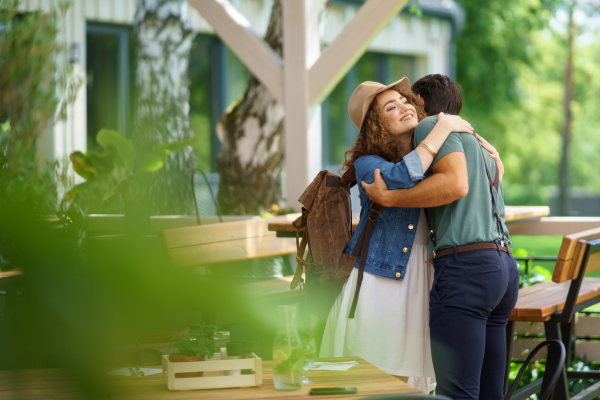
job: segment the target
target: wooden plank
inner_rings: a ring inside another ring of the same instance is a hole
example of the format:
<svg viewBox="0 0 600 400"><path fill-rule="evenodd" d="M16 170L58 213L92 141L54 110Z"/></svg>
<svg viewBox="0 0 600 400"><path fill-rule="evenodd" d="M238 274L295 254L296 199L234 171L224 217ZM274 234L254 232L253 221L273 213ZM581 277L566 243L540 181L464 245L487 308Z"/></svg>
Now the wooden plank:
<svg viewBox="0 0 600 400"><path fill-rule="evenodd" d="M566 280L571 269L572 260L565 261L565 260L558 259L555 264L555 269L553 273L552 281L556 283L561 283Z"/></svg>
<svg viewBox="0 0 600 400"><path fill-rule="evenodd" d="M535 347L541 343L545 339L525 338L520 338L513 342L511 354L511 358L521 359L524 360ZM533 358L538 360L547 358L547 349L543 349Z"/></svg>
<svg viewBox="0 0 600 400"><path fill-rule="evenodd" d="M568 291L568 282L567 282L566 289L557 287L564 284L557 284L556 290L548 291L546 295L542 298L536 299L534 301L530 301L525 304L515 307L519 316L536 316L541 317L549 315L555 312L561 310L564 305Z"/></svg>
<svg viewBox="0 0 600 400"><path fill-rule="evenodd" d="M246 297L251 298L257 298L266 301L273 301L296 298L300 295L300 288L298 285L294 290L290 290L290 286L293 276L286 276L288 277L283 277L242 285L240 287Z"/></svg>
<svg viewBox="0 0 600 400"><path fill-rule="evenodd" d="M367 0L360 8L352 20L348 22L334 40L322 53L320 57L312 66L309 71L309 94L310 104L318 104L324 100L355 63L364 53L371 42L382 29L389 24L390 20L402 10L409 0Z"/></svg>
<svg viewBox="0 0 600 400"><path fill-rule="evenodd" d="M590 240L600 238L600 227L568 235L565 236L561 245L559 252L558 258L564 260L571 260L574 256L576 245L579 240Z"/></svg>
<svg viewBox="0 0 600 400"><path fill-rule="evenodd" d="M562 236L584 231L600 227L600 217L542 217L538 219L522 220L506 222L511 235L529 235L533 236L542 235L558 235Z"/></svg>
<svg viewBox="0 0 600 400"><path fill-rule="evenodd" d="M590 273L598 271L600 268L600 252L595 252L597 253L590 253L585 273L587 274Z"/></svg>
<svg viewBox="0 0 600 400"><path fill-rule="evenodd" d="M563 310L570 282L565 282L560 284L556 284L556 289L547 292L546 298L537 299L515 307L516 315L524 317L534 316L537 317L542 317L550 315L555 312ZM600 295L600 278L585 278L582 283L577 301L577 304L581 303L596 296Z"/></svg>
<svg viewBox="0 0 600 400"><path fill-rule="evenodd" d="M239 58L256 78L261 81L269 91L278 101L283 102L283 60L267 43L254 32L250 24L242 14L238 12L228 0L188 0L189 4L194 7L211 26L219 37Z"/></svg>
<svg viewBox="0 0 600 400"><path fill-rule="evenodd" d="M575 342L575 355L582 358L583 358L585 355L588 361L600 361L600 342L596 341L589 341L579 340Z"/></svg>
<svg viewBox="0 0 600 400"><path fill-rule="evenodd" d="M549 208L544 206L527 207L517 206L506 206L505 211L507 226L509 222L514 223L522 220L549 214ZM270 231L283 232L296 232L295 228L292 226L292 222L300 216L300 213L296 213L275 217L269 220L268 228ZM352 218L353 230L356 229L360 218L360 213L353 213Z"/></svg>
<svg viewBox="0 0 600 400"><path fill-rule="evenodd" d="M7 271L3 272L0 272L0 283L4 283L13 282L19 279L19 277L23 275L23 271L20 269L16 269Z"/></svg>
<svg viewBox="0 0 600 400"><path fill-rule="evenodd" d="M581 268L587 242L584 240L579 240L576 247L573 259L571 260L571 264L567 278L568 279L576 279L578 276ZM587 268L586 271L587 273ZM554 281L554 276L553 279Z"/></svg>
<svg viewBox="0 0 600 400"><path fill-rule="evenodd" d="M419 391L358 357L335 358L317 359L323 361L336 362L353 360L359 363L346 371L326 371L312 370L307 373L309 377L319 383L315 385L306 385L297 390L289 391L278 391L274 389L273 380L272 362L263 360L262 365L263 384L258 387L195 391L187 391L169 392L164 384L162 375L153 375L142 378L101 375L102 382L113 400L132 400L136 399L153 400L194 400L200 398L204 400L226 400L235 399L256 400L260 399L275 400L291 399L300 400L314 400L314 396L308 395L311 387L341 387L350 386L357 387L357 395L336 395L335 400L359 399L371 396L402 393L419 393ZM0 370L0 376L4 373Z"/></svg>
<svg viewBox="0 0 600 400"><path fill-rule="evenodd" d="M578 314L574 328L574 335L581 336L600 336L600 317L594 317L586 316L582 314Z"/></svg>
<svg viewBox="0 0 600 400"><path fill-rule="evenodd" d="M546 206L505 206L505 221L508 225L508 223L523 220L542 217L550 214L550 208Z"/></svg>
<svg viewBox="0 0 600 400"><path fill-rule="evenodd" d="M241 239L222 242L176 248L169 250L169 253L174 266L179 267L186 267L237 261L266 257L285 255L295 253L296 249L295 239L289 238L277 238L275 235Z"/></svg>
<svg viewBox="0 0 600 400"><path fill-rule="evenodd" d="M265 236L275 237L274 233L268 230L268 222L265 218L248 220L204 226L195 226L176 229L168 229L163 231L163 235L168 249L197 245L214 243Z"/></svg>
<svg viewBox="0 0 600 400"><path fill-rule="evenodd" d="M538 335L545 334L545 329L544 324L538 322L520 321L515 323L514 332L521 335L525 334Z"/></svg>
<svg viewBox="0 0 600 400"><path fill-rule="evenodd" d="M520 316L512 314L509 318L509 321L524 321L531 322L529 321L538 322L544 322L549 320L550 316L539 317L533 316ZM514 309L513 312L514 313Z"/></svg>

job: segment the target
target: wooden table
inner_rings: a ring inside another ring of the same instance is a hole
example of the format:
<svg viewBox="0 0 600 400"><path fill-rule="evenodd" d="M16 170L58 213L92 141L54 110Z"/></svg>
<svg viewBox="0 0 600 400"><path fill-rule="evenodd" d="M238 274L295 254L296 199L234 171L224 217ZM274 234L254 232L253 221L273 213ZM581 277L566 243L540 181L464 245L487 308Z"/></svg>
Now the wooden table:
<svg viewBox="0 0 600 400"><path fill-rule="evenodd" d="M510 231L510 225L514 223L538 219L550 214L550 209L546 206L505 206L505 221ZM277 232L277 237L286 237L295 236L296 232L295 228L292 226L292 222L302 214L290 214L273 218L270 221L268 225L268 230ZM357 213L353 213L352 217L353 229L354 230L358 224L360 215Z"/></svg>
<svg viewBox="0 0 600 400"><path fill-rule="evenodd" d="M206 400L253 399L296 399L315 400L315 396L309 396L309 389L319 387L357 387L357 395L345 395L325 396L334 399L354 399L377 395L400 393L419 393L418 390L391 376L362 359L354 357L318 359L320 361L342 361L355 360L359 363L346 371L309 371L308 376L317 383L292 391L277 391L272 384L272 361L263 361L263 383L261 387L169 392L163 382L162 374L140 377L111 376L97 373L97 382L91 386L93 394L99 399L124 400L176 400L201 399ZM84 399L85 392L68 371L57 369L20 370L17 375L12 371L0 371L0 398L7 399Z"/></svg>

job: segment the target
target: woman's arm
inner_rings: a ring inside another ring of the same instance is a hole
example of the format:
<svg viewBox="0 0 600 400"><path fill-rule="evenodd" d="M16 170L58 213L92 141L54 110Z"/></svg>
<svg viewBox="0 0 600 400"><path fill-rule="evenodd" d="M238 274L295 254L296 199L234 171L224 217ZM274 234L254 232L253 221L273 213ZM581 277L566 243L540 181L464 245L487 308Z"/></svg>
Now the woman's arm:
<svg viewBox="0 0 600 400"><path fill-rule="evenodd" d="M399 162L395 163L386 161L381 157L373 155L363 156L356 160L355 165L356 177L359 182L373 183L375 170L380 169L383 177L388 187L392 187L398 189L411 187L424 178L421 162L417 153L414 149Z"/></svg>
<svg viewBox="0 0 600 400"><path fill-rule="evenodd" d="M451 115L446 115L443 113L439 113L437 122L425 139L432 147L435 153L439 152L440 149L450 133L455 132L464 132L473 134L474 132L472 126L466 121L459 116ZM416 149L422 164L423 171L427 171L434 159L433 154L424 147L417 145Z"/></svg>

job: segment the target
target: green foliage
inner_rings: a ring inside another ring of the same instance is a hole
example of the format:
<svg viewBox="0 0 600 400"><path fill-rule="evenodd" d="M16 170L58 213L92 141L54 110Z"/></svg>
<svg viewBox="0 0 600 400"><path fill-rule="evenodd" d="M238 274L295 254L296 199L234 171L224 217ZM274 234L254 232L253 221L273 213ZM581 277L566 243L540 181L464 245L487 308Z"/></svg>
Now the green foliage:
<svg viewBox="0 0 600 400"><path fill-rule="evenodd" d="M107 200L119 190L125 199L130 199L132 193L130 185L131 181L142 175L154 172L163 167L166 159L171 153L179 151L198 142L199 138L195 138L167 143L156 144L147 154L138 155L131 140L125 139L118 131L103 129L97 134L97 141L103 151L91 150L84 154L78 151L72 153L70 157L75 172L87 181L73 187L68 193L68 197L80 203L85 210L89 210L100 203Z"/></svg>
<svg viewBox="0 0 600 400"><path fill-rule="evenodd" d="M518 385L516 390L520 389L537 380L542 378L545 371L545 364L541 363L536 359L529 364L524 373ZM521 362L511 362L510 365L509 380L509 384L512 385L513 381L517 376L522 364ZM537 399L537 395L533 395L532 398Z"/></svg>
<svg viewBox="0 0 600 400"><path fill-rule="evenodd" d="M519 274L519 288L526 287L548 280L552 278L551 272L542 266L536 265L530 268L526 272L525 263L517 263ZM533 254L530 255L525 249L519 248L512 251L514 257L521 258L526 258L533 257Z"/></svg>
<svg viewBox="0 0 600 400"><path fill-rule="evenodd" d="M66 105L71 104L80 81L73 77L71 68L63 64L65 47L57 40L60 25L68 7L68 3L62 1L59 7L46 14L35 12L17 16L18 1L13 0L0 0L0 26L5 27L0 34L0 188L0 202L5 206L25 204L35 208L39 214L54 215L60 206L60 200L57 191L57 181L66 183L66 179L59 163L44 163L39 160L35 143L55 120L55 116L64 117Z"/></svg>
<svg viewBox="0 0 600 400"><path fill-rule="evenodd" d="M598 381L594 380L588 379L570 379L568 383L569 389L569 396L571 397L577 394L586 389ZM598 370L598 365L593 365L588 361L585 354L583 358L575 357L569 369L571 371L585 372L587 371Z"/></svg>
<svg viewBox="0 0 600 400"><path fill-rule="evenodd" d="M464 28L457 38L457 81L462 85L464 105L461 115L475 126L477 132L494 144L501 154L505 168L505 203L516 205L548 205L550 188L557 185L562 148L562 133L564 121L564 79L567 45L565 32L549 22L555 11L565 3L559 0L509 0L502 2L481 2L474 0L458 0L466 13ZM600 78L597 73L600 56L599 40L588 40L584 42L577 41L574 53L574 98L572 103L573 123L570 171L571 186L588 187L592 191L600 192L600 172L590 167L595 164L600 147L600 122L596 117L600 112L600 100L597 95L600 85ZM587 35L598 39L598 33Z"/></svg>
<svg viewBox="0 0 600 400"><path fill-rule="evenodd" d="M215 342L215 338L219 339L222 338L222 334L216 331L220 328L213 325L208 325L204 324L190 326L189 328L172 336L171 341L170 348L176 348L180 355L191 356L200 356L204 355L208 359L212 358L214 354Z"/></svg>

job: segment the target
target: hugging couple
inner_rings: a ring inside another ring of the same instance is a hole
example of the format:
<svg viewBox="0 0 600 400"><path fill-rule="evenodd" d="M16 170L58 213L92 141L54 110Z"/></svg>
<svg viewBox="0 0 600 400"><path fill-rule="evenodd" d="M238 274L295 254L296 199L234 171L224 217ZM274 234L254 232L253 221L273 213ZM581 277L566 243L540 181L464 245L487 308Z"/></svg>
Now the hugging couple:
<svg viewBox="0 0 600 400"><path fill-rule="evenodd" d="M503 172L502 163L496 150L474 132L472 126L458 115L462 107L462 94L457 84L444 75L432 74L417 80L411 87L407 77L387 86L374 82L364 82L354 91L349 104L350 118L360 131L354 145L346 154L343 169L355 168L361 202L360 222L344 253L351 254L368 219L372 202L386 207L376 222L367 254L361 255L329 314L321 346L320 357L358 356L426 393L431 391L457 399L502 399L506 360L506 323L517 300L519 279L516 262L508 249L510 242L505 220L502 184L492 185ZM360 257L367 257L354 319L348 317L360 273L358 268ZM429 248L431 230L434 243Z"/></svg>

